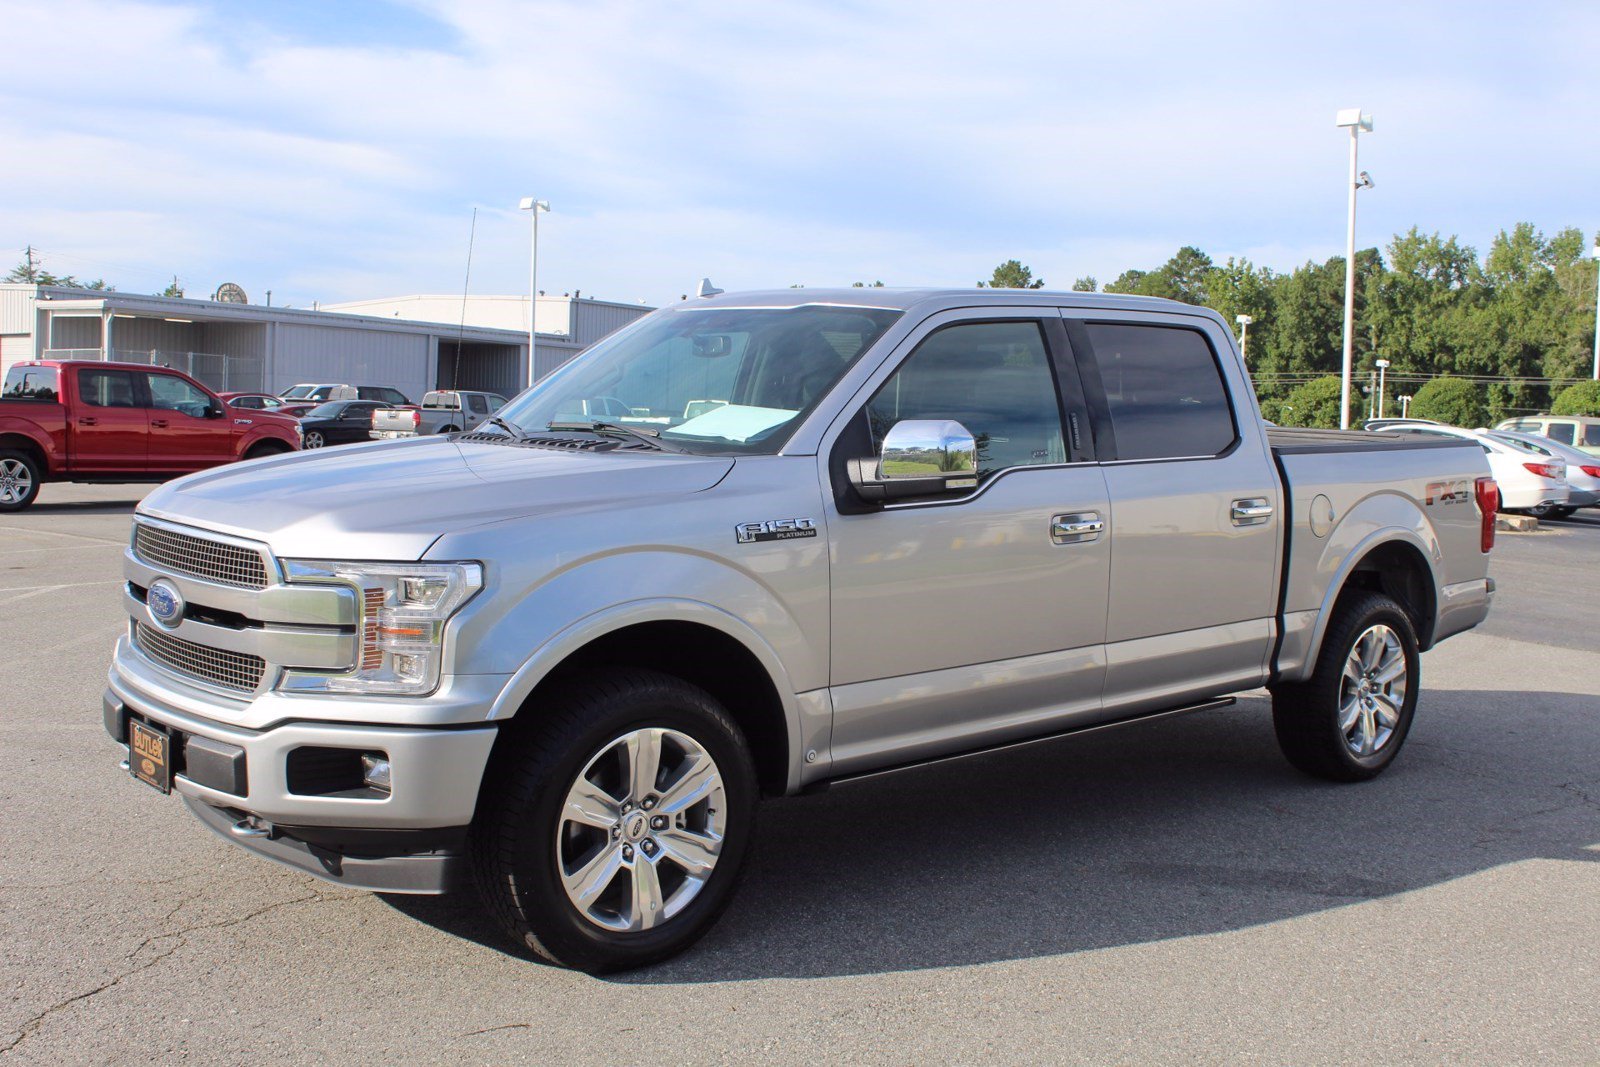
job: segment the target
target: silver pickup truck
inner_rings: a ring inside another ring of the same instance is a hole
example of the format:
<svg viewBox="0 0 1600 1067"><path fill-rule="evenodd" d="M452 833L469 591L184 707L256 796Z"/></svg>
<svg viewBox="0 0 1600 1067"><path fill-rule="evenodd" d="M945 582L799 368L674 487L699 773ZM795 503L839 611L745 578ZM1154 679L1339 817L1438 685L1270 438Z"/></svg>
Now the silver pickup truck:
<svg viewBox="0 0 1600 1067"><path fill-rule="evenodd" d="M594 972L648 964L692 944L726 906L751 841L758 797L802 793L935 760L1230 703L1230 694L1269 686L1278 741L1293 765L1324 780L1368 780L1397 757L1419 703L1419 652L1482 621L1490 606L1495 487L1472 443L1267 428L1228 326L1210 310L1144 298L1017 291L853 290L731 294L667 307L625 328L516 399L480 431L277 458L189 476L157 489L139 507L125 561L128 631L115 649L103 714L134 778L176 793L216 833L262 855L344 884L384 892L441 893L470 883L507 934L553 961ZM627 415L595 416L594 398L616 398Z"/></svg>
<svg viewBox="0 0 1600 1067"><path fill-rule="evenodd" d="M507 402L503 396L494 393L462 390L441 390L426 393L420 408L378 409L373 414L370 436L377 440L388 440L443 433L452 433L473 429L502 408Z"/></svg>

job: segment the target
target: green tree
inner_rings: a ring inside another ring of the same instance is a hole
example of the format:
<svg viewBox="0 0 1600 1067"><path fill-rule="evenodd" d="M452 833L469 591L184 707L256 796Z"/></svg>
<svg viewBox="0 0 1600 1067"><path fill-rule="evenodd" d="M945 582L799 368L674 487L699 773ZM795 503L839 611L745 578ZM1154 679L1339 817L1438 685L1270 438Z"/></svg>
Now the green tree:
<svg viewBox="0 0 1600 1067"><path fill-rule="evenodd" d="M26 253L25 259L10 271L4 278L5 282L97 290L114 291L103 279L95 279L88 282L84 282L71 275L57 276L35 263L35 254L30 245Z"/></svg>
<svg viewBox="0 0 1600 1067"><path fill-rule="evenodd" d="M1558 415L1595 416L1600 418L1600 381L1591 380L1577 383L1566 388L1557 395L1550 408L1550 413Z"/></svg>
<svg viewBox="0 0 1600 1067"><path fill-rule="evenodd" d="M172 282L159 295L165 297L182 298L185 294L184 290L180 285L176 275L174 275Z"/></svg>
<svg viewBox="0 0 1600 1067"><path fill-rule="evenodd" d="M1485 394L1477 384L1457 377L1444 376L1429 381L1415 393L1409 408L1409 414L1414 417L1428 419L1459 427L1474 428L1487 424L1489 420Z"/></svg>
<svg viewBox="0 0 1600 1067"><path fill-rule="evenodd" d="M1338 428L1340 424L1341 379L1337 376L1325 376L1297 386L1282 401L1275 404L1276 419L1268 419L1282 425L1321 428Z"/></svg>
<svg viewBox="0 0 1600 1067"><path fill-rule="evenodd" d="M1085 276L1075 280L1070 289L1075 292L1097 292L1099 287L1097 279L1093 276Z"/></svg>
<svg viewBox="0 0 1600 1067"><path fill-rule="evenodd" d="M1022 264L1019 260L1011 259L996 267L989 283L979 282L977 287L1002 288L1027 289L1042 289L1046 283L1043 279L1034 279L1030 268Z"/></svg>

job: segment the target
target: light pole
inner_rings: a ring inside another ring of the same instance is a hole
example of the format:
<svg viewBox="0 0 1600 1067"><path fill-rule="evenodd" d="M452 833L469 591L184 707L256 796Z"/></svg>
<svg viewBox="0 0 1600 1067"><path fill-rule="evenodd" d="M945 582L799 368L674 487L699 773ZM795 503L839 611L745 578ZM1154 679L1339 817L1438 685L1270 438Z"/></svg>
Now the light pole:
<svg viewBox="0 0 1600 1067"><path fill-rule="evenodd" d="M1409 404L1413 398L1408 394L1403 394L1396 397L1402 406L1401 418L1408 418Z"/></svg>
<svg viewBox="0 0 1600 1067"><path fill-rule="evenodd" d="M1377 418L1383 418L1385 405L1385 373L1391 362L1381 358L1376 360L1375 365L1378 370L1379 377L1378 382L1378 397Z"/></svg>
<svg viewBox="0 0 1600 1067"><path fill-rule="evenodd" d="M1247 363L1247 341L1248 327L1254 321L1252 316L1243 313L1236 315L1236 321L1240 327L1240 343L1242 360Z"/></svg>
<svg viewBox="0 0 1600 1067"><path fill-rule="evenodd" d="M1346 280L1343 331L1341 401L1341 429L1349 429L1353 341L1353 313L1354 309L1356 194L1359 189L1372 186L1372 181L1366 173L1357 171L1359 131L1364 130L1371 132L1373 128L1372 116L1361 112L1360 108L1346 108L1336 112L1336 127L1350 129L1350 140Z"/></svg>
<svg viewBox="0 0 1600 1067"><path fill-rule="evenodd" d="M535 354L536 350L537 257L538 216L541 211L548 213L551 209L548 201L538 199L531 197L523 197L520 202L520 210L529 211L531 216L530 286L529 315L529 350L527 371L523 385L524 389L532 384L536 368Z"/></svg>
<svg viewBox="0 0 1600 1067"><path fill-rule="evenodd" d="M1597 233L1592 251L1592 256L1596 266L1597 279L1596 286L1596 321L1594 350L1593 373L1594 380L1600 381L1600 233Z"/></svg>

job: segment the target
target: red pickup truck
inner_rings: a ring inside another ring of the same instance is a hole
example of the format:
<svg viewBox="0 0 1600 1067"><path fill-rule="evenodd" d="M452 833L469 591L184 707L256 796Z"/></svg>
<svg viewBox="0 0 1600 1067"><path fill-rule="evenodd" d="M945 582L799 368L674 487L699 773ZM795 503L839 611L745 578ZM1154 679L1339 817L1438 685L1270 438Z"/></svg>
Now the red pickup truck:
<svg viewBox="0 0 1600 1067"><path fill-rule="evenodd" d="M291 451L299 448L296 419L260 411L232 408L199 383L175 370L147 365L111 362L38 361L15 364L7 373L0 394L0 512L17 512L33 504L44 481L121 483L158 482L212 466Z"/></svg>

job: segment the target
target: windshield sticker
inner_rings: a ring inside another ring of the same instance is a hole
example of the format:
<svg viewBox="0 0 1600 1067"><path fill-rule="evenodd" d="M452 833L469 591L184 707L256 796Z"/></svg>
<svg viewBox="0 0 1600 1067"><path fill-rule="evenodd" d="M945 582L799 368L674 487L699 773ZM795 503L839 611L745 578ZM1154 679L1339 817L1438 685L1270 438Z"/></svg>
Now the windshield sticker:
<svg viewBox="0 0 1600 1067"><path fill-rule="evenodd" d="M714 438L718 437L742 443L765 431L782 424L797 414L797 410L728 404L695 416L682 423L672 431L676 435L687 435Z"/></svg>

